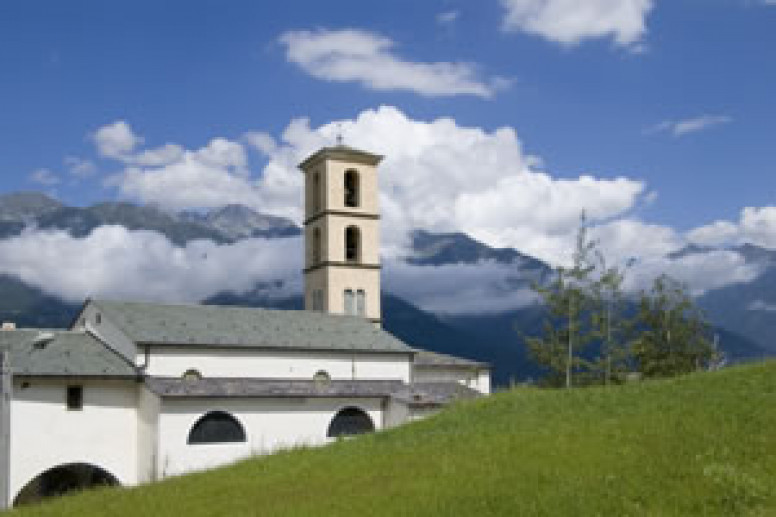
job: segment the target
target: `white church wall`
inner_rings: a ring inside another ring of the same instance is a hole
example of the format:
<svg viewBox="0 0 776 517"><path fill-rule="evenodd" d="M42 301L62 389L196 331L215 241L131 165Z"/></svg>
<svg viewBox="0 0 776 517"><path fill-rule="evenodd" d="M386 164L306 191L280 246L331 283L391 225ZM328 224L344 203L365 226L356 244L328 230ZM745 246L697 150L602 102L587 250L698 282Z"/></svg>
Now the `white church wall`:
<svg viewBox="0 0 776 517"><path fill-rule="evenodd" d="M127 337L125 333L112 323L108 318L104 317L96 306L89 302L84 308L75 326L78 329L88 329L101 339L103 342L108 343L111 348L119 353L131 362L135 363L137 355L137 348L134 342Z"/></svg>
<svg viewBox="0 0 776 517"><path fill-rule="evenodd" d="M491 394L491 379L490 370L485 369L479 372L477 383L478 384L476 388L480 393L487 394Z"/></svg>
<svg viewBox="0 0 776 517"><path fill-rule="evenodd" d="M389 428L396 427L405 423L410 419L410 410L407 404L390 398L385 405L384 420L384 427Z"/></svg>
<svg viewBox="0 0 776 517"><path fill-rule="evenodd" d="M326 444L333 440L325 436L332 420L339 411L347 407L358 407L369 415L377 429L383 428L382 400L378 399L355 399L351 400L314 398L240 399L228 399L202 399L164 400L159 422L159 441L158 472L164 477L230 464L241 459L304 445L310 446ZM236 418L244 428L247 440L243 443L205 444L188 445L187 440L191 429L198 420L210 411L224 411Z"/></svg>
<svg viewBox="0 0 776 517"><path fill-rule="evenodd" d="M411 364L409 354L381 354L334 352L266 351L251 349L227 349L217 350L213 348L203 349L164 346L152 348L149 363L145 372L151 376L170 377L181 377L188 369L195 369L205 377L240 377L302 379L312 379L316 372L323 369L334 379L350 380L355 379L389 380L394 379L409 382Z"/></svg>
<svg viewBox="0 0 776 517"><path fill-rule="evenodd" d="M91 380L87 381L22 379L16 378L14 384L14 393L11 405L11 501L22 488L40 474L53 467L74 463L85 463L99 467L117 478L121 485L132 485L137 483L137 437L136 412L137 384L133 381ZM67 385L83 385L83 409L69 411L66 406Z"/></svg>
<svg viewBox="0 0 776 517"><path fill-rule="evenodd" d="M161 408L161 399L143 385L138 386L137 425L138 444L137 449L137 464L138 484L157 480L156 461L158 445L159 415Z"/></svg>

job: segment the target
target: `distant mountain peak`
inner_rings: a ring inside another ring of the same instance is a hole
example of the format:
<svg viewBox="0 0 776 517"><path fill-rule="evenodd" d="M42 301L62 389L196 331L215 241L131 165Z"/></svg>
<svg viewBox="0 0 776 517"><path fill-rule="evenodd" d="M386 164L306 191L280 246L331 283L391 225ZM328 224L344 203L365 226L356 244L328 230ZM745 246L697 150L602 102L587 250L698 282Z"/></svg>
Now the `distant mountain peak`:
<svg viewBox="0 0 776 517"><path fill-rule="evenodd" d="M63 207L62 203L43 193L34 191L24 191L0 195L0 220L24 222Z"/></svg>
<svg viewBox="0 0 776 517"><path fill-rule="evenodd" d="M233 240L238 240L253 237L282 237L299 235L302 231L291 221L281 217L260 213L249 207L237 204L230 204L204 213L190 212L181 213L180 217L184 220L194 221L211 227Z"/></svg>
<svg viewBox="0 0 776 517"><path fill-rule="evenodd" d="M451 264L474 264L484 261L490 261L507 265L519 263L521 268L542 270L550 268L546 264L539 260L523 254L512 248L493 248L461 232L445 233L434 233L424 230L414 230L411 236L412 255L407 258L407 262L414 265L420 265L435 266Z"/></svg>

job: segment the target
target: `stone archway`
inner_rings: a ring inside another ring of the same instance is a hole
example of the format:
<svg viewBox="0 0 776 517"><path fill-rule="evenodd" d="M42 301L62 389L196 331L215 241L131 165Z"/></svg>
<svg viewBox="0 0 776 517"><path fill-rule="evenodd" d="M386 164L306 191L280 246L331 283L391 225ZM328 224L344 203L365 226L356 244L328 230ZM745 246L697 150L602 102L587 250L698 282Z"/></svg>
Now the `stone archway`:
<svg viewBox="0 0 776 517"><path fill-rule="evenodd" d="M114 486L119 486L120 484L117 478L100 467L84 463L73 463L53 467L40 474L25 485L15 498L13 506L17 506L35 503L47 498L60 496L68 493L97 487Z"/></svg>

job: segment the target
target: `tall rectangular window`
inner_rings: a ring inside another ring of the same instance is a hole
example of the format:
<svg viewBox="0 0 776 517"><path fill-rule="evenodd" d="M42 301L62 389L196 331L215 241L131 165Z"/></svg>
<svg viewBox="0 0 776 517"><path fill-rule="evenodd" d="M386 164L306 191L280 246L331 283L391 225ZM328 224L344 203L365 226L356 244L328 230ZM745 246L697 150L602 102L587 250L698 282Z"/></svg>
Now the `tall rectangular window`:
<svg viewBox="0 0 776 517"><path fill-rule="evenodd" d="M67 387L67 391L66 402L68 410L81 410L83 407L83 387L79 385L72 385Z"/></svg>
<svg viewBox="0 0 776 517"><path fill-rule="evenodd" d="M356 314L359 316L366 316L366 298L364 290L359 289L356 293Z"/></svg>
<svg viewBox="0 0 776 517"><path fill-rule="evenodd" d="M323 300L323 290L314 290L312 295L313 297L313 311L324 311Z"/></svg>
<svg viewBox="0 0 776 517"><path fill-rule="evenodd" d="M348 315L355 315L355 307L354 292L350 289L344 290L344 313Z"/></svg>

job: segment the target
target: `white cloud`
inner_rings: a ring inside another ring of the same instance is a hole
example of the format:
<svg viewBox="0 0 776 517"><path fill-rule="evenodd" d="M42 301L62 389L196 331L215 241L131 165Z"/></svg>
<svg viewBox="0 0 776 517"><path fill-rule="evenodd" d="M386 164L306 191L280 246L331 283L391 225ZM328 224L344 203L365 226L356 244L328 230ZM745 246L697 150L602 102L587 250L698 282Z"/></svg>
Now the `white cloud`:
<svg viewBox="0 0 776 517"><path fill-rule="evenodd" d="M762 272L759 266L747 263L745 259L738 252L723 250L715 250L710 252L686 255L676 259L672 259L654 257L641 261L634 267L627 272L625 288L630 291L635 291L649 288L654 278L666 274L688 285L692 294L697 296L713 289L736 283L744 283L752 281Z"/></svg>
<svg viewBox="0 0 776 517"><path fill-rule="evenodd" d="M585 40L612 37L616 45L628 47L637 51L642 48L641 42L647 32L646 19L654 6L654 0L500 0L507 13L503 21L503 30L524 32L541 36L551 41L567 45L576 45Z"/></svg>
<svg viewBox="0 0 776 517"><path fill-rule="evenodd" d="M260 132L249 132L243 135L243 140L251 147L268 156L272 154L277 149L277 144L274 138L269 134L265 132Z"/></svg>
<svg viewBox="0 0 776 517"><path fill-rule="evenodd" d="M119 159L133 152L137 146L142 145L144 139L135 134L129 124L126 121L120 120L101 127L94 133L93 138L97 146L99 154L105 157Z"/></svg>
<svg viewBox="0 0 776 517"><path fill-rule="evenodd" d="M41 168L32 172L29 179L33 182L46 187L50 187L60 184L61 180L58 175L57 175L50 170L45 168Z"/></svg>
<svg viewBox="0 0 776 517"><path fill-rule="evenodd" d="M776 304L771 304L761 300L754 301L748 306L748 310L755 311L772 312L776 312ZM776 5L776 0L774 0L774 5Z"/></svg>
<svg viewBox="0 0 776 517"><path fill-rule="evenodd" d="M696 117L678 120L670 120L664 121L650 128L645 132L648 134L666 132L677 138L690 134L706 130L714 127L732 122L732 118L724 115L711 115L707 114Z"/></svg>
<svg viewBox="0 0 776 517"><path fill-rule="evenodd" d="M261 197L251 181L245 150L241 144L222 138L215 138L199 150L185 150L175 147L174 155L156 161L144 151L131 159L130 163L156 163L162 165L154 167L130 166L119 176L110 180L116 185L123 196L175 210L218 207L233 203L242 204L257 208L261 206Z"/></svg>
<svg viewBox="0 0 776 517"><path fill-rule="evenodd" d="M450 26L454 24L458 20L460 16L460 12L457 10L450 10L452 11L447 11L437 14L436 19L437 23L444 26Z"/></svg>
<svg viewBox="0 0 776 517"><path fill-rule="evenodd" d="M184 149L178 145L168 143L158 148L146 150L131 156L125 157L124 161L141 166L147 166L151 167L168 165L180 160L183 156Z"/></svg>
<svg viewBox="0 0 776 517"><path fill-rule="evenodd" d="M739 221L735 222L721 220L692 230L687 234L687 238L694 243L713 246L749 243L769 248L776 248L776 206L767 206L765 207L745 207L741 212Z"/></svg>
<svg viewBox="0 0 776 517"><path fill-rule="evenodd" d="M537 298L535 293L523 281L521 286L515 285L515 278L518 274L514 265L507 265L485 262L474 264L454 264L439 266L416 266L395 260L390 260L385 263L383 284L384 288L423 309L434 313L455 314L476 314L498 313L534 304Z"/></svg>
<svg viewBox="0 0 776 517"><path fill-rule="evenodd" d="M162 234L146 231L132 231L116 226L104 226L96 229L86 238L75 238L62 231L28 231L19 236L0 241L0 272L13 275L50 293L72 302L79 302L88 297L101 297L161 301L199 301L224 290L239 292L252 288L257 281L285 280L285 294L300 292L301 282L301 238L275 239L250 239L231 245L218 245L210 241L194 241L183 247L175 247Z"/></svg>
<svg viewBox="0 0 776 517"><path fill-rule="evenodd" d="M320 146L330 144L338 132L342 132L348 145L373 151L386 157L380 167L381 204L384 252L393 255L400 251L408 232L414 228L432 231L462 231L493 246L510 246L553 263L564 261L582 209L594 222L621 216L637 203L644 188L641 182L624 178L602 179L588 175L575 179L557 179L546 173L533 169L537 159L525 153L513 128L501 128L490 132L477 128L459 126L453 119L443 118L428 122L412 120L396 108L382 107L362 112L355 120L337 121L312 130L305 119L291 122L283 137L283 143L272 157L259 183L263 197L285 206L299 206L301 194L300 190L275 188L301 179L295 165ZM297 211L293 218L300 220L302 215Z"/></svg>
<svg viewBox="0 0 776 517"><path fill-rule="evenodd" d="M96 165L91 160L85 159L75 156L66 156L64 159L64 163L68 168L69 173L76 178L83 179L90 177L96 174L97 170Z"/></svg>
<svg viewBox="0 0 776 517"><path fill-rule="evenodd" d="M369 89L381 91L408 91L429 97L467 95L489 98L509 84L508 80L496 77L485 79L480 78L474 65L470 63L454 62L414 62L403 59L392 52L395 42L381 35L367 31L355 29L331 30L320 29L315 31L290 31L282 34L279 40L286 48L286 59L299 66L308 74L322 80L340 82L356 82Z"/></svg>

